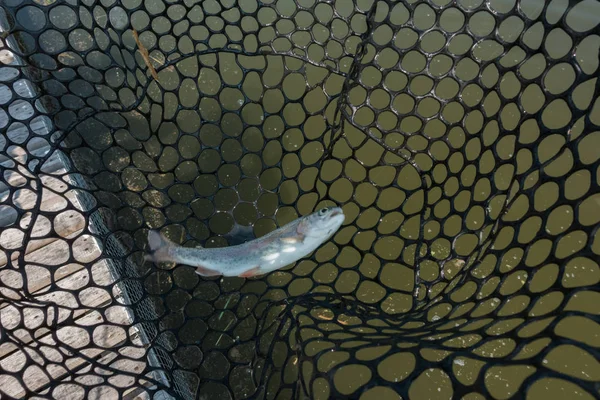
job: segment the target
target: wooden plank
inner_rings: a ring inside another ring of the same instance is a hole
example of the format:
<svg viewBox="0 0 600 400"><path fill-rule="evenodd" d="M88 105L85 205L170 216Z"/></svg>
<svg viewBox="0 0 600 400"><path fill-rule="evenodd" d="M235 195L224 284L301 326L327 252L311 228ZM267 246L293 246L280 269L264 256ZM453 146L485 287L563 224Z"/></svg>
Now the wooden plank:
<svg viewBox="0 0 600 400"><path fill-rule="evenodd" d="M41 195L42 197L39 211L44 212L54 212L63 210L68 207L69 203L62 195L54 193L46 188L41 188ZM34 209L40 193L39 191L35 192L30 189L23 189L19 191L18 195L13 194L12 204L23 210L29 210Z"/></svg>
<svg viewBox="0 0 600 400"><path fill-rule="evenodd" d="M118 308L106 315L110 317L110 322L121 326L117 327L103 323L102 314L94 309L111 304L113 300L111 295L106 291L83 291L81 295L81 302L86 304L90 308L81 308L64 314L59 320L59 324L73 313L75 320L74 325L59 327L55 334L61 341L57 343L48 328L41 328L36 331L36 342L56 348L61 348L61 342L76 348L89 347L81 350L81 354L98 359L98 363L108 363L114 358L121 357L114 351L105 348L119 348L128 341L127 331L131 322L130 317L124 308ZM48 368L45 372L54 381L70 378L72 372L86 367L88 361L76 355L64 359L61 363L62 367ZM17 369L27 350L23 350L14 346L1 346L0 351L0 366L8 370ZM136 374L145 368L146 362L144 357L141 361L129 360L121 360L113 366L127 373ZM0 375L0 385L8 392L15 397L21 397L25 395L25 391L18 383L4 375ZM10 326L18 323L21 317L14 307L8 307L0 311L3 326ZM28 385L30 389L36 390L48 382L42 370L32 369L28 371L32 379ZM133 380L128 374L118 374L111 377L111 382L122 387L131 387ZM81 275L88 272L83 270L78 274L72 274L62 280L61 287L77 287ZM53 301L59 304L69 303L69 292L52 292L37 297L51 296ZM110 271L104 262L102 268L98 268L95 279L109 280ZM78 327L95 326L97 330L96 337L92 339ZM31 344L34 340L26 335L18 335L20 340L25 345ZM36 314L35 309L28 314L26 310L23 315L23 319L34 319L28 315ZM17 319L11 323L7 318ZM144 353L137 354L142 357ZM98 347L93 344L103 346Z"/></svg>
<svg viewBox="0 0 600 400"><path fill-rule="evenodd" d="M57 265L57 261L68 259L71 250L66 242L58 237L54 237L30 240L25 250L25 262L36 263L45 266ZM85 227L85 219L78 211L68 210L56 216L53 222L43 216L38 217L32 231L32 237L39 237L47 233L53 228L57 234L65 238L70 239L79 235ZM77 260L93 260L101 256L98 246L90 246L90 242L79 240L73 244L72 251ZM26 273L28 280L28 292L33 293L50 284L50 275L44 274L45 268L31 266L28 268L38 270L39 274ZM18 231L14 231L14 235L4 236L2 243L4 247L19 247L23 238ZM54 279L59 279L61 275L65 276L82 268L80 265L70 264L59 269L60 273ZM7 255L0 251L0 268L7 264ZM21 287L16 281L2 281L8 287ZM15 261L19 256L21 252L15 251L10 253L10 260ZM30 222L31 218L22 221L26 225ZM51 199L53 197L46 197L46 200Z"/></svg>
<svg viewBox="0 0 600 400"><path fill-rule="evenodd" d="M106 291L94 291L81 291L80 296L81 302L87 305L78 309L64 310L55 316L52 308L46 307L45 312L52 320L56 319L56 324L59 325L71 317L74 319L80 318L92 312L97 308L108 305L113 301L112 296ZM32 297L42 301L51 301L59 307L71 306L75 299L71 292L58 290L35 296ZM22 317L19 309L11 305L8 305L0 310L0 319L2 322L2 326L9 330L18 326L21 322ZM33 341L28 332L23 329L13 333L23 344L27 345ZM42 321L39 328L34 331L38 341L39 339L50 332L50 329L44 327L45 322ZM79 274L72 274L62 280L61 285L64 287L69 285L69 281L75 281L81 278ZM37 314L34 307L29 307L23 313L23 319L29 317L30 321ZM0 359L4 357L10 353L10 348L0 347ZM109 275L110 273L106 267L99 271L97 278L105 278L101 275ZM87 273L87 270L81 270L80 273Z"/></svg>
<svg viewBox="0 0 600 400"><path fill-rule="evenodd" d="M15 191L20 190L22 186L26 185L33 177L30 172L22 167L18 169L5 169L3 175L4 182L2 186L4 188L0 192L0 198L4 198L10 196L11 190L15 196ZM51 189L57 192L62 193L68 189L68 185L55 177L47 175L40 176L43 188ZM11 200L11 204L15 204L22 209L30 209L32 204L35 204L35 200L40 189L33 190L29 189L29 195L22 200L20 196ZM64 166L57 157L55 163L49 164L51 172L59 175L66 173ZM6 216L0 215L0 227L7 226L9 220ZM0 156L0 163L9 159L4 156ZM52 205L46 202L45 206ZM29 208L26 208L22 205L29 206ZM18 151L24 155L23 151ZM33 203L30 201L33 197Z"/></svg>
<svg viewBox="0 0 600 400"><path fill-rule="evenodd" d="M25 125L12 125L8 127L6 132L11 138L13 143L25 143L30 135L29 128ZM19 80L13 84L13 90L19 94L32 95L31 86L26 80ZM28 151L41 149L43 148L50 149L50 147L47 141L36 141L27 146ZM8 97L0 104L6 104L12 98ZM12 93L8 92L9 96L12 96ZM37 147L35 149L31 147L33 146Z"/></svg>
<svg viewBox="0 0 600 400"><path fill-rule="evenodd" d="M76 348L86 344L86 338L77 327L92 325L103 319L101 315L95 308L106 306L113 301L111 295L107 292L90 291L87 298L83 295L80 300L90 307L75 310L58 317L59 324L73 313L76 320L75 325L58 328L56 333L58 338L75 338L68 344ZM104 347L116 347L125 343L127 339L126 329L131 322L128 313L124 312L111 314L111 322L123 325L123 329L107 328L104 340L100 344ZM0 365L11 365L15 368L24 351L14 347L6 346L0 349ZM0 311L3 326L9 327L19 323L21 317L13 306ZM60 343L55 342L50 330L46 328L41 328L36 331L36 342L43 343L53 347L60 347ZM18 397L23 396L25 392L16 381L0 376L0 385ZM53 302L66 305L70 304L70 292L53 292L38 296L43 301L45 296L51 297ZM129 361L122 361L119 368L130 373L135 373L145 367L146 360L137 362ZM86 361L79 357L74 356L61 363L70 371L85 367ZM104 362L111 352L101 348L93 347L81 351L86 355L93 358L105 355ZM111 281L108 265L104 262L102 267L98 268L94 279L100 281ZM60 282L62 288L76 287L81 274L76 273L68 276ZM66 378L70 375L64 369L60 368L53 371L45 371L55 380ZM128 375L120 375L111 379L130 387L131 380ZM35 381L45 383L43 371L31 370L31 374L38 374ZM25 346L34 340L27 335L16 335ZM23 315L24 319L34 320L28 314L35 314L35 310L29 313L25 311ZM139 337L131 344L141 345ZM86 269L79 272L87 274ZM15 320L11 323L7 319Z"/></svg>
<svg viewBox="0 0 600 400"><path fill-rule="evenodd" d="M127 330L130 319L126 312L122 312L113 322L124 327L116 327L112 325L97 324L97 321L102 320L102 315L97 311L93 311L76 321L76 325L59 328L56 333L57 337L67 339L63 342L75 348L91 346L81 350L80 354L95 359L97 364L106 365L123 372L122 374L117 372L109 378L112 384L124 388L132 386L140 372L145 368L146 362L144 358L137 360L124 359L115 350L106 350L105 347L118 348L127 342ZM50 366L44 371L38 368L29 368L28 388L34 391L38 390L49 382L48 375L53 382L71 377L72 373L85 367L88 362L76 354L70 357L63 355L64 359L61 363L61 367L54 367ZM18 369L22 368L26 359L25 353L41 363L44 359L30 350L18 349L9 356L0 360L0 367ZM7 380L5 376L0 376L0 386L16 398L25 396L25 390L13 381ZM76 326L94 326L101 332L93 340L88 335L84 335ZM55 348L61 348L61 342L56 343L50 334L38 339L38 343L42 343ZM103 347L94 347L93 344L98 344Z"/></svg>
<svg viewBox="0 0 600 400"><path fill-rule="evenodd" d="M9 261L4 253L0 252L0 280L5 287L22 288L25 280L29 291L34 299L53 303L57 307L47 307L43 310L35 307L17 308L6 303L0 305L0 317L3 327L9 330L24 325L26 329L18 329L10 333L19 341L19 346L9 343L0 344L0 366L7 371L21 372L29 389L38 390L53 381L64 379L72 381L73 372L88 367L88 362L79 355L97 359L97 363L110 365L124 372L108 378L113 385L125 388L133 386L138 374L146 365L145 352L140 353L141 360L127 360L114 350L132 339L139 343L139 336L128 337L127 331L132 321L123 307L105 315L110 318L110 324L104 323L102 314L94 309L114 303L113 294L99 287L86 287L92 281L113 282L107 262L97 262L91 270L78 263L64 265L72 251L75 258L84 262L99 259L101 253L97 244L90 238L85 242L79 239L70 245L61 238L72 239L84 232L86 221L80 213L68 208L82 209L76 197L63 195L70 187L58 177L66 173L62 161L57 157L53 157L44 165L43 172L56 176L40 175L42 186L36 189L20 188L30 182L32 176L13 163L26 163L28 154L23 147L14 147L10 153L10 158L0 156L0 163L14 166L15 170L5 170L4 180L9 184L1 190L0 198L12 194L11 202L23 210L33 209L39 199L41 203L34 222L29 214L17 222L22 230L33 224L31 238L27 244L22 243L23 235L16 229L1 239L4 247L22 250L10 252L10 261L15 261L24 251L26 263L19 272L6 267ZM64 359L48 364L44 369L44 356L38 354L39 344L46 343L54 349L61 348L60 340L78 349L87 344L78 355L63 355ZM14 397L23 397L26 392L19 382L7 374L1 374L0 384L4 391ZM1 51L0 60L6 64L16 62L9 51ZM94 326L96 335L92 340L80 329L84 326ZM33 150L30 145L28 150L44 154L49 148L40 141ZM28 130L10 132L18 141L29 136ZM0 227L5 227L12 223L10 218L0 214ZM59 325L54 334L46 326L46 318ZM22 371L23 360L29 359L35 362ZM69 386L59 394L64 398L69 396ZM51 281L62 289L49 291ZM56 212L66 210L58 217L43 214ZM59 326L67 320L71 321L68 326ZM59 339L59 343L54 343L55 336ZM24 92L28 87L20 87ZM43 237L50 234L54 237ZM54 316L55 309L59 314ZM45 129L40 126L35 129ZM71 391L77 390L71 386Z"/></svg>
<svg viewBox="0 0 600 400"><path fill-rule="evenodd" d="M81 240L74 243L71 248L64 240L57 240L35 251L31 252L25 255L25 260L26 264L20 273L10 273L0 270L0 277L6 287L20 287L24 284L20 281L24 269L29 293L35 293L49 287L52 278L48 271L55 268L54 279L57 282L61 279L84 268L82 264L75 263L71 264L64 264L68 259L72 249L73 255L78 256L85 254L86 257L100 260L101 254L100 249L96 246L91 246ZM41 266L30 265L29 263L39 264Z"/></svg>
<svg viewBox="0 0 600 400"><path fill-rule="evenodd" d="M57 316L53 316L54 310L49 307L44 307L50 318L55 319L58 325L71 316L75 319L89 313L102 306L109 304L112 300L112 296L107 290L84 290L79 292L79 299L85 306L78 309L66 309ZM72 302L74 297L70 292L62 290L58 290L53 292L48 292L32 296L41 301L51 301L57 305L57 307L67 306ZM21 316L16 307L9 305L0 310L0 317L2 320L2 326L7 328L16 327L20 322ZM71 274L64 278L56 281L58 285L64 288L82 286L78 283L84 276L86 281L89 276L88 270L83 268L77 273ZM94 280L100 280L111 281L112 279L106 263L100 263L100 267L93 272ZM45 328L41 328L36 331L36 336L43 334ZM27 315L25 311L23 316L35 315L36 311L29 311ZM32 340L30 339L21 338L26 345ZM0 346L0 358L6 353ZM25 310L36 310L36 308L30 307Z"/></svg>
<svg viewBox="0 0 600 400"><path fill-rule="evenodd" d="M26 150L22 147L18 146L9 147L6 152L9 156L0 155L0 165L1 165L7 168L12 168L13 165L18 164L25 165L28 159L28 155ZM27 119L27 115L23 114L23 112L26 108L22 105L21 108L15 110L15 116L18 117L20 113L23 119Z"/></svg>
<svg viewBox="0 0 600 400"><path fill-rule="evenodd" d="M45 212L55 212L68 209L70 204L70 203L63 195L55 193L45 188L41 188L41 193L28 188L19 188L14 191L9 203L17 208L27 211L32 210L35 208L40 193L42 197L39 211L43 214ZM3 214L4 215L0 215L0 227L8 227L13 221L11 216Z"/></svg>
<svg viewBox="0 0 600 400"><path fill-rule="evenodd" d="M150 400L151 398L148 392L143 391L143 389L138 387L135 387L124 393L123 398L126 400ZM145 385L140 385L146 387L151 387L150 383Z"/></svg>
<svg viewBox="0 0 600 400"><path fill-rule="evenodd" d="M2 50L0 50L0 62L4 64L5 65L10 65L17 64L14 55L10 50L6 49Z"/></svg>
<svg viewBox="0 0 600 400"><path fill-rule="evenodd" d="M26 255L43 248L59 240L58 236L69 239L76 237L83 231L86 223L84 217L77 211L69 210L53 221L43 216L38 216L36 221L32 230L32 238L40 237L52 231L56 234L50 237L40 239L30 240L26 248ZM22 245L22 236L16 233L9 235L2 240L2 245L7 248L16 248ZM0 269L7 264L8 258L5 253L0 253ZM15 261L19 256L19 252L12 252L10 257L11 261ZM22 223L26 225L30 224L31 216L23 218Z"/></svg>
<svg viewBox="0 0 600 400"><path fill-rule="evenodd" d="M39 175L40 180L44 186L55 191L59 193L63 193L68 190L69 186L61 179L60 179L55 176L44 174ZM66 174L66 169L62 168L56 171L57 174Z"/></svg>
<svg viewBox="0 0 600 400"><path fill-rule="evenodd" d="M78 235L85 227L85 219L82 214L75 210L70 209L66 199L59 194L65 192L68 188L67 184L61 180L49 175L44 175L40 177L44 185L60 193L56 195L49 190L45 190L45 196L41 199L45 203L57 200L63 205L67 203L67 209L52 221L42 214L38 214L32 233L32 238L40 237L48 233L53 229L58 236L65 238L72 238ZM60 239L55 236L48 238L32 240L28 243L26 250L26 254L42 248ZM3 238L2 245L7 248L17 248L21 246L22 236L15 231L13 234ZM25 228L32 222L30 213L19 222L21 227ZM0 268L7 264L7 257L4 252L0 252ZM7 226L8 216L0 216L0 227ZM80 204L74 199L69 199L71 206L77 209L81 208ZM10 259L13 261L17 259L20 253L12 251ZM36 193L33 198L30 192L28 201L35 200ZM42 211L48 211L43 208Z"/></svg>

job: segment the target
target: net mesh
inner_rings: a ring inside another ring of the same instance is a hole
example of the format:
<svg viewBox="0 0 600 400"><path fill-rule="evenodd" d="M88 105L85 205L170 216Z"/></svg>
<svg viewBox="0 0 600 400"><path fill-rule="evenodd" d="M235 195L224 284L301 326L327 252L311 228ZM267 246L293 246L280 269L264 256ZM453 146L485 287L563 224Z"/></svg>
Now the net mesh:
<svg viewBox="0 0 600 400"><path fill-rule="evenodd" d="M0 5L0 172L0 392L3 398L318 399L334 398L387 399L591 399L599 396L600 165L599 1L486 0L374 1L256 0L4 0ZM259 279L200 278L190 266L143 262L148 229L159 229L178 244L222 247L253 239L322 206L342 205L347 219L338 233L311 256Z"/></svg>

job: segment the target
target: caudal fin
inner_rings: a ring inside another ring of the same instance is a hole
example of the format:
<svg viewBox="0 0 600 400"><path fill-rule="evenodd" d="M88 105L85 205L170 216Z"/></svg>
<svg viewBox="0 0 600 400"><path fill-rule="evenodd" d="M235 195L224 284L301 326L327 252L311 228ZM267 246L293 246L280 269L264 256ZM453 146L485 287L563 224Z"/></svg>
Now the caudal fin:
<svg viewBox="0 0 600 400"><path fill-rule="evenodd" d="M144 259L149 261L156 262L169 262L174 261L170 251L176 245L158 232L153 230L149 230L148 237L149 253L144 256Z"/></svg>

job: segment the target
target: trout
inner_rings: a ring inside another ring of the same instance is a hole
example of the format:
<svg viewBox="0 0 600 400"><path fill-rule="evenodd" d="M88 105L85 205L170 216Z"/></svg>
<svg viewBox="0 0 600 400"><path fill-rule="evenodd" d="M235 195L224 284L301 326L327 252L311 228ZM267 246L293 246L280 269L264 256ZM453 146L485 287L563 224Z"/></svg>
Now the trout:
<svg viewBox="0 0 600 400"><path fill-rule="evenodd" d="M322 208L316 212L299 218L264 236L238 245L221 248L190 248L177 245L158 232L151 230L148 235L149 253L145 255L145 259L154 262L173 262L196 267L196 272L202 276L235 276L248 278L268 273L293 263L311 253L332 237L342 224L345 218L341 207Z"/></svg>

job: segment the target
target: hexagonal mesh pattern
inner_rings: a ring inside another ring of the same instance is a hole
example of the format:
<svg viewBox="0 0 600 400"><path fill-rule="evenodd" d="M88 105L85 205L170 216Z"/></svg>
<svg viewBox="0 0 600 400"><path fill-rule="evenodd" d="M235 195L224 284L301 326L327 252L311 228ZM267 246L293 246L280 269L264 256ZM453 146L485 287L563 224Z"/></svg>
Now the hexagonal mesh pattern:
<svg viewBox="0 0 600 400"><path fill-rule="evenodd" d="M598 397L599 368L600 192L599 0L455 0L404 1L340 0L182 0L4 0L0 7L0 172L0 394L12 398L328 399L509 399L590 399ZM347 219L338 233L311 256L258 279L199 277L190 266L143 262L148 229L159 229L175 242L217 248L253 239L327 204L342 205Z"/></svg>

